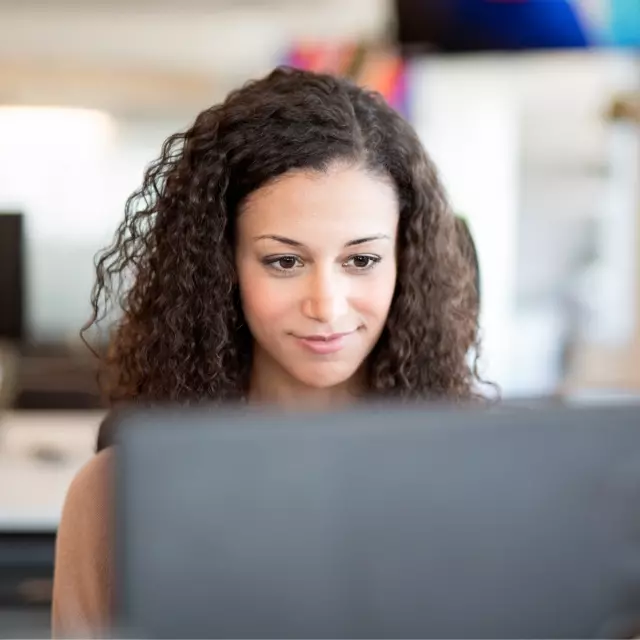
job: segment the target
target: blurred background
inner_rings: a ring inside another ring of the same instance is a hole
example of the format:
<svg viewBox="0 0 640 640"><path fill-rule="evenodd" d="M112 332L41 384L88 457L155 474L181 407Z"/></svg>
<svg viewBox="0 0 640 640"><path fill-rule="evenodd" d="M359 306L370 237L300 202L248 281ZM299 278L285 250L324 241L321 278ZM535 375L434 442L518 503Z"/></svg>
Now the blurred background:
<svg viewBox="0 0 640 640"><path fill-rule="evenodd" d="M125 199L140 184L145 166L156 157L166 136L187 127L201 110L223 98L228 91L282 63L345 74L380 92L412 123L440 169L455 211L466 218L478 248L482 288L483 375L499 384L505 399L548 398L564 401L596 401L640 396L640 4L639 0L193 0L83 0L0 0L0 617L0 632L47 624L53 540L64 494L72 476L92 453L96 430L104 411L96 384L96 362L79 338L79 329L89 317L94 254L107 244L122 217Z"/></svg>

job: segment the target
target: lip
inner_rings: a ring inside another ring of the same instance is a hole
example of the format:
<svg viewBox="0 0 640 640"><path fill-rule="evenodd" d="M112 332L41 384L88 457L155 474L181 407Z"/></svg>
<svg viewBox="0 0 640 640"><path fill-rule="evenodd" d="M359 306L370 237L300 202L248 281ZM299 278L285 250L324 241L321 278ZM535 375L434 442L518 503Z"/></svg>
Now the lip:
<svg viewBox="0 0 640 640"><path fill-rule="evenodd" d="M346 338L354 332L341 333L326 335L315 335L296 338L302 346L313 353L323 355L336 353L343 349L346 345Z"/></svg>

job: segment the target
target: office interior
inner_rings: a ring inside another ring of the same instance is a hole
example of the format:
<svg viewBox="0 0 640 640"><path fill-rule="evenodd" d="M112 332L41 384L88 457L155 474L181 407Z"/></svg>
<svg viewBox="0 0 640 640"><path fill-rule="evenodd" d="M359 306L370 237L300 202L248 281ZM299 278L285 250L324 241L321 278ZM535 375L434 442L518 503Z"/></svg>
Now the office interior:
<svg viewBox="0 0 640 640"><path fill-rule="evenodd" d="M79 334L89 316L95 254L109 242L124 212L124 203L169 134L185 128L202 109L224 98L228 91L284 62L342 73L382 92L411 122L439 168L454 210L467 221L479 253L481 292L482 376L497 383L503 400L596 403L640 399L640 4L626 1L621 40L591 47L483 47L429 46L413 33L402 43L398 24L402 2L387 0L184 0L180 4L156 0L0 2L0 635L48 625L55 534L64 496L73 476L93 454L98 427L108 408L99 390L96 359ZM598 26L612 6L607 0L577 2L585 20ZM86 336L97 343L108 334L108 318L103 333Z"/></svg>

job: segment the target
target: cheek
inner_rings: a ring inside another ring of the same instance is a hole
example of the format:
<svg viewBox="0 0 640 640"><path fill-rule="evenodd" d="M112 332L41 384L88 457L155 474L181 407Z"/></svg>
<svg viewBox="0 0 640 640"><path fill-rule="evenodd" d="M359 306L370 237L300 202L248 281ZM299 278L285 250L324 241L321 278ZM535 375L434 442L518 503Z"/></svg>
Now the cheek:
<svg viewBox="0 0 640 640"><path fill-rule="evenodd" d="M269 324L290 313L291 305L290 296L287 296L287 287L277 286L278 282L264 272L262 265L239 270L239 286L243 309L246 318L251 327L268 327Z"/></svg>
<svg viewBox="0 0 640 640"><path fill-rule="evenodd" d="M387 316L392 302L396 284L396 270L395 265L386 268L382 268L376 271L371 277L365 278L369 281L355 287L356 294L353 299L360 312L380 322L384 322Z"/></svg>

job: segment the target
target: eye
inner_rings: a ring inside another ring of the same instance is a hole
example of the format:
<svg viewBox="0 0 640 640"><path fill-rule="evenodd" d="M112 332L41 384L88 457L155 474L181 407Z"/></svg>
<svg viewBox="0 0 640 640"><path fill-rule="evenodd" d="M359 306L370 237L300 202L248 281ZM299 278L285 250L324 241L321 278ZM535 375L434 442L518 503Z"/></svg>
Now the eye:
<svg viewBox="0 0 640 640"><path fill-rule="evenodd" d="M290 271L297 267L302 266L302 262L298 257L290 255L278 256L266 258L264 264L278 271Z"/></svg>
<svg viewBox="0 0 640 640"><path fill-rule="evenodd" d="M381 259L379 256L360 254L350 257L344 265L350 267L357 271L365 271L373 268L379 263Z"/></svg>

